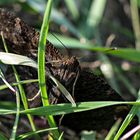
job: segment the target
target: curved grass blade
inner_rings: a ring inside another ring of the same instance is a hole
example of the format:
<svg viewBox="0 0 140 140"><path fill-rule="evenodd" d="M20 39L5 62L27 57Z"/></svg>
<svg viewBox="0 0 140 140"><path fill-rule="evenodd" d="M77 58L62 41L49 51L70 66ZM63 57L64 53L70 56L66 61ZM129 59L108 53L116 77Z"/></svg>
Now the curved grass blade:
<svg viewBox="0 0 140 140"><path fill-rule="evenodd" d="M55 78L51 75L48 76L55 82L55 83L62 93L72 104L72 105L76 106L76 104L74 100L71 95L61 83Z"/></svg>
<svg viewBox="0 0 140 140"><path fill-rule="evenodd" d="M20 113L23 114L29 114L42 116L43 115L60 115L72 113L85 111L90 110L92 110L104 107L115 105L136 105L134 106L138 107L140 106L140 102L128 102L106 101L98 101L94 102L80 102L75 105L77 106L72 106L72 104L70 103L61 104L53 105L46 106L40 107L29 109L21 110ZM13 109L14 110L0 108L0 113L1 115L10 114L14 114L17 112Z"/></svg>
<svg viewBox="0 0 140 140"><path fill-rule="evenodd" d="M62 140L62 139L64 132L61 132L60 136L58 140Z"/></svg>
<svg viewBox="0 0 140 140"><path fill-rule="evenodd" d="M76 106L71 106L73 105L68 103L66 104L60 104L47 106L35 108L24 110L20 112L24 114L29 114L27 113L34 115L60 115L72 113L76 112L80 112L90 110L96 109L109 106L116 105L125 105L127 104L132 105L136 105L138 107L140 106L140 102L124 102L108 101L98 101L96 102L81 102L76 104Z"/></svg>
<svg viewBox="0 0 140 140"><path fill-rule="evenodd" d="M138 113L139 109L139 106L135 106L135 104L131 109L130 111L123 122L116 135L114 139L114 140L118 140L121 135L129 124L137 113ZM139 96L136 102L135 101L136 105L138 103L140 103L140 91L139 89L138 96Z"/></svg>
<svg viewBox="0 0 140 140"><path fill-rule="evenodd" d="M117 49L116 50L108 51L108 48L107 48L103 46L99 46L95 45L90 42L82 43L80 41L73 38L65 37L61 35L58 35L56 34L59 39L64 41L62 42L69 48L77 49L75 48L85 49L87 50L100 52L111 55L124 59L136 62L140 62L140 51L138 50L128 48L126 49L118 48L117 46ZM55 46L62 47L62 45L60 45L60 43L52 38L50 34L48 37L48 41L49 39ZM113 47L111 48L116 48L116 47L111 46Z"/></svg>
<svg viewBox="0 0 140 140"><path fill-rule="evenodd" d="M107 135L105 139L106 140L113 140L117 130L118 130L120 124L122 120L120 119L118 119L112 127L108 134Z"/></svg>
<svg viewBox="0 0 140 140"><path fill-rule="evenodd" d="M14 83L10 83L11 86L17 86L19 84L26 84L31 83L38 82L38 79L31 79L29 80L24 80ZM4 90L5 89L9 87L6 85L0 85L0 90Z"/></svg>
<svg viewBox="0 0 140 140"><path fill-rule="evenodd" d="M54 130L59 129L57 127L55 128L51 128L39 130L33 132L29 132L24 134L19 135L16 139L19 140L26 139L32 137L34 135L45 132Z"/></svg>
<svg viewBox="0 0 140 140"><path fill-rule="evenodd" d="M46 87L46 77L45 72L46 74L45 69L46 71L45 66L45 52L46 40L48 32L49 26L49 21L52 5L53 0L48 0L47 5L44 16L43 21L41 28L40 36L39 40L38 53L38 73L39 85L41 92L43 106L48 106L49 104L49 103ZM50 115L46 116L46 114L44 115L47 117L48 121L49 124L51 128L56 127L56 124L53 118L54 117ZM56 139L60 138L59 137L59 132L56 130L51 133L53 133L53 137Z"/></svg>
<svg viewBox="0 0 140 140"><path fill-rule="evenodd" d="M19 89L22 102L25 109L28 109L28 104L25 92L23 86L20 84L18 84L18 89ZM29 114L27 114L27 116L29 120L31 127L33 131L36 131L36 127L33 120L32 116ZM19 83L20 81L20 79L18 74L14 66L12 66L15 76L17 82ZM35 139L36 139L40 140L40 136L38 135L36 135Z"/></svg>
<svg viewBox="0 0 140 140"><path fill-rule="evenodd" d="M16 116L15 121L13 126L12 133L10 139L11 140L15 140L16 138L16 136L18 125L20 114L20 96L18 92L16 90L16 104L17 102Z"/></svg>
<svg viewBox="0 0 140 140"><path fill-rule="evenodd" d="M24 89L20 83L18 82L20 82L20 79L18 74L14 66L12 64L12 68L15 76L16 81L19 83L18 85L18 88L19 90L22 102L25 109L28 109L28 105ZM29 114L27 114L27 116L31 125L32 130L35 131L36 129L36 128L31 115ZM19 106L18 104L17 109L19 109L17 112L15 124L14 124L15 126L19 123L17 121L19 118L20 104ZM3 38L3 33L1 32L2 39L6 53L8 53L8 50L4 37ZM32 60L27 57L25 60L19 58L20 64L22 60L24 64L26 59L28 63L28 59L29 61ZM17 132L13 131L11 138L13 139L14 136L15 138L16 133ZM36 68L36 63L33 61L31 62L35 64L35 65ZM40 138L37 134L37 138L40 140ZM13 127L13 130L16 128L16 127ZM30 66L34 66L34 65L30 65ZM11 59L13 59L12 57Z"/></svg>
<svg viewBox="0 0 140 140"><path fill-rule="evenodd" d="M13 65L11 64L15 65L19 65L30 66L36 68L37 68L37 66L36 62L29 58L25 56L14 54L12 53L0 52L0 61L5 64L8 64Z"/></svg>
<svg viewBox="0 0 140 140"><path fill-rule="evenodd" d="M4 54L3 57L1 56L2 59L1 59L3 63L14 65L22 65L29 66L35 68L37 68L37 63L31 59L27 57L20 55L13 54L9 53L2 53ZM70 94L60 82L51 75L49 73L49 76L54 82L58 87L67 99L74 105L76 105L75 102ZM37 80L33 81L31 80L28 80L24 81L20 81L17 83L15 83L11 84L15 86L16 85L23 84L25 83L39 81ZM0 88L0 90L7 88L7 85L1 85ZM7 56L10 56L8 60L7 57ZM6 60L7 58L7 62Z"/></svg>
<svg viewBox="0 0 140 140"><path fill-rule="evenodd" d="M0 76L3 81L7 86L8 88L9 86L10 91L11 89L13 93L14 92L16 96L16 104L17 104L16 108L17 106L16 111L16 118L13 126L12 133L10 139L11 140L15 140L16 136L17 129L19 120L20 112L20 97L18 91L17 91L8 83L4 77L2 72L0 70Z"/></svg>

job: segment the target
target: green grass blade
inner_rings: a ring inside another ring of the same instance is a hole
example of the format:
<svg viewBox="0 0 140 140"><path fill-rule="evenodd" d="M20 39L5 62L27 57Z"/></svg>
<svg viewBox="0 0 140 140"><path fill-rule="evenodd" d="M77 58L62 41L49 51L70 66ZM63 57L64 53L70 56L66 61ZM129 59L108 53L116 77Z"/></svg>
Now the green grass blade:
<svg viewBox="0 0 140 140"><path fill-rule="evenodd" d="M45 52L46 40L48 32L49 24L50 11L51 11L52 2L53 1L49 0L47 4L47 6L44 17L41 29L39 42L38 55L38 70L39 68L38 72L39 84L41 90L42 98L43 105L48 106L49 104L47 93L46 86L46 77L45 72L46 74L45 69Z"/></svg>
<svg viewBox="0 0 140 140"><path fill-rule="evenodd" d="M113 140L117 130L118 130L119 126L121 122L121 119L118 119L112 127L105 139L106 140Z"/></svg>
<svg viewBox="0 0 140 140"><path fill-rule="evenodd" d="M18 92L16 92L16 101L17 105L16 116L15 121L13 127L12 133L10 139L11 140L15 140L16 138L16 134L19 120L20 114L20 97Z"/></svg>
<svg viewBox="0 0 140 140"><path fill-rule="evenodd" d="M128 102L106 101L98 101L94 102L80 102L75 105L77 106L72 106L72 104L70 103L61 104L45 106L41 107L34 108L23 110L20 111L21 114L29 114L42 116L47 115L60 115L72 113L76 112L80 112L90 110L92 110L104 107L115 105L136 105L134 106L138 107L140 106L140 102ZM6 109L0 108L0 113L1 115L10 114L14 114L17 112L13 109Z"/></svg>
<svg viewBox="0 0 140 140"><path fill-rule="evenodd" d="M11 86L17 86L19 84L25 84L38 82L38 79L32 79L28 80L24 80L14 83L10 83ZM0 85L0 90L4 90L5 89L9 87L6 85Z"/></svg>
<svg viewBox="0 0 140 140"><path fill-rule="evenodd" d="M18 124L19 117L20 111L20 98L17 91L16 92L11 86L10 89L14 92L15 91L16 95L17 105L16 118L13 128L12 134L10 139L13 140L14 140L16 136L16 132ZM28 109L28 106L26 98L25 93L21 85L19 84L18 83L18 87L19 89L21 94L21 98L25 109ZM33 120L30 114L27 114L27 116L31 125L31 126L34 132L36 130ZM17 82L19 83L19 77L17 73L15 68L13 66L13 68ZM9 83L8 86L6 82L6 86L9 87L10 85ZM2 115L4 113L3 111Z"/></svg>
<svg viewBox="0 0 140 140"><path fill-rule="evenodd" d="M139 131L134 135L133 140L139 140L140 138L140 132Z"/></svg>
<svg viewBox="0 0 140 140"><path fill-rule="evenodd" d="M63 136L64 132L61 132L61 133L58 140L62 140L63 138Z"/></svg>
<svg viewBox="0 0 140 140"><path fill-rule="evenodd" d="M16 80L19 84L18 83L18 87L20 94L23 105L25 109L28 109L28 105L24 89L20 83L20 79L18 74L14 66L12 64L12 69L13 69ZM29 114L27 114L27 116L31 125L32 130L35 131L36 131L35 125L33 121L32 116ZM25 60L23 58L20 60L21 59L16 57L15 61L20 61L21 64L23 60L24 62L26 60L28 62L29 59L32 61L34 62L30 62L36 64L34 61L27 57L28 58L25 58ZM4 38L2 32L1 33L2 39L6 53L8 54L8 49ZM41 137L37 136L38 139L41 139L39 138ZM15 126L17 123L18 122L15 122ZM19 115L18 113L17 117ZM12 57L11 59L13 59ZM10 59L9 60L10 62ZM18 120L18 117L17 118Z"/></svg>
<svg viewBox="0 0 140 140"><path fill-rule="evenodd" d="M10 109L6 109L0 108L0 115L12 114L16 114L16 110Z"/></svg>
<svg viewBox="0 0 140 140"><path fill-rule="evenodd" d="M123 122L116 135L114 139L114 140L118 140L121 135L129 124L137 113L138 113L139 109L139 106L135 106L135 104L131 109L130 111ZM138 95L139 96L136 102L134 103L140 102L140 89Z"/></svg>
<svg viewBox="0 0 140 140"><path fill-rule="evenodd" d="M63 43L69 48L71 48L76 49L76 48L89 50L92 51L103 52L103 53L111 55L124 59L136 62L140 62L140 51L138 50L128 48L126 49L118 48L116 50L108 51L109 49L103 46L99 46L95 45L90 42L82 43L80 43L80 41L73 38L66 37L59 35L56 36L61 40L63 40ZM55 45L59 47L63 47L62 46L59 42L55 40L50 36L48 36L48 39ZM111 46L113 47L111 48L116 48L116 47Z"/></svg>
<svg viewBox="0 0 140 140"><path fill-rule="evenodd" d="M29 66L35 68L36 68L37 65L36 62L32 61L31 63L25 63L28 61L25 61L25 60L26 59L26 60L30 60L31 59L27 57L24 58L24 56L20 56L20 55L17 56L16 54L12 54L12 55L13 56L15 57L9 57L11 58L7 60L5 58L7 58L7 56L9 56L8 53L4 53L4 58L5 60L3 61L3 59L1 59L3 62L7 64L16 65L20 65L18 64ZM70 94L60 82L52 76L50 75L52 74L47 75L51 78L58 87L60 90L69 101L74 105L75 105L75 102ZM22 84L30 82L35 82L31 80L27 80L25 81L20 81L17 83L11 84L14 86L20 84ZM0 90L7 88L7 85L1 85L0 88ZM13 59L12 61L10 60ZM1 58L3 58L2 56ZM37 81L36 79L35 81ZM11 55L10 53L9 54Z"/></svg>
<svg viewBox="0 0 140 140"><path fill-rule="evenodd" d="M18 84L18 86L20 93L21 99L23 103L24 108L27 109L28 109L28 104L24 89L23 88L21 84ZM35 131L36 131L35 125L33 121L32 116L29 114L27 114L27 116L31 125L32 130ZM13 67L13 68L15 76L17 82L20 83L20 79L18 74L14 66Z"/></svg>
<svg viewBox="0 0 140 140"><path fill-rule="evenodd" d="M53 2L52 0L48 0L47 6L45 12L42 25L40 35L39 41L38 56L38 71L39 85L41 92L41 94L43 106L47 106L49 105L49 101L46 88L46 77L45 73L46 75L45 68L45 50L46 42L49 26L49 22L50 14L52 6L52 2ZM47 116L48 122L51 128L56 127L55 120L54 122L53 116L49 115L51 116ZM51 132L53 133L53 137L56 139L58 139L59 135L59 133L60 132L56 131Z"/></svg>
<svg viewBox="0 0 140 140"><path fill-rule="evenodd" d="M76 112L80 112L90 110L96 109L109 106L116 105L125 105L127 104L132 105L136 105L138 107L140 106L140 102L124 102L108 101L98 101L94 102L81 102L76 104L76 106L71 106L73 105L69 103L65 104L60 104L47 106L35 108L30 109L21 111L21 113L26 114L28 113L34 115L59 115L72 113Z"/></svg>
<svg viewBox="0 0 140 140"><path fill-rule="evenodd" d="M76 1L74 0L65 0L65 2L70 12L74 19L77 19L79 17L79 13L77 9L78 9L76 5Z"/></svg>
<svg viewBox="0 0 140 140"><path fill-rule="evenodd" d="M16 109L16 103L11 101L0 101L0 107L4 109Z"/></svg>
<svg viewBox="0 0 140 140"><path fill-rule="evenodd" d="M1 131L0 134L0 140L8 140Z"/></svg>
<svg viewBox="0 0 140 140"><path fill-rule="evenodd" d="M45 6L46 2L46 0L40 0L42 1L38 0L28 0L30 1L26 1L27 5L30 7L33 12L37 12L41 14L44 13Z"/></svg>
<svg viewBox="0 0 140 140"><path fill-rule="evenodd" d="M140 25L139 21L140 23L139 15L138 0L130 0L130 7L131 11L132 23L133 28L136 40L135 43L136 41L136 49L139 49L140 51Z"/></svg>
<svg viewBox="0 0 140 140"><path fill-rule="evenodd" d="M10 89L15 93L16 97L16 102L17 106L16 113L16 118L13 126L12 133L10 139L11 140L15 140L16 136L17 129L19 120L20 112L20 97L18 91L17 91L8 83L4 77L2 72L0 70L0 76L3 81L7 86L8 88L9 86L9 90Z"/></svg>
<svg viewBox="0 0 140 140"><path fill-rule="evenodd" d="M87 25L91 27L93 27L94 30L96 26L97 27L101 20L103 15L104 9L106 4L106 0L94 0L94 2L93 0L90 8L89 13L87 20Z"/></svg>
<svg viewBox="0 0 140 140"><path fill-rule="evenodd" d="M13 92L15 92L15 91L11 86L6 80L0 68L0 77L8 88Z"/></svg>
<svg viewBox="0 0 140 140"><path fill-rule="evenodd" d="M37 131L25 133L26 134L22 134L17 137L17 140L20 140L29 138L33 136L34 135L45 132L55 130L59 128L49 128L47 129L37 130Z"/></svg>

